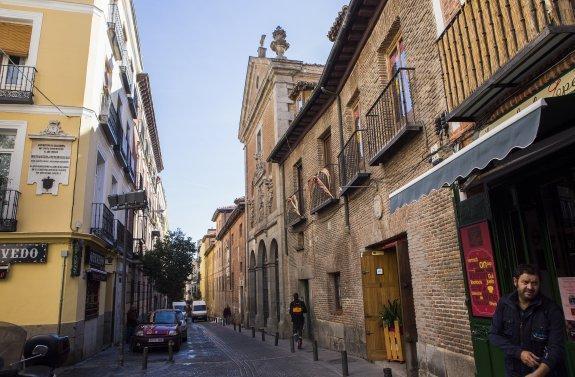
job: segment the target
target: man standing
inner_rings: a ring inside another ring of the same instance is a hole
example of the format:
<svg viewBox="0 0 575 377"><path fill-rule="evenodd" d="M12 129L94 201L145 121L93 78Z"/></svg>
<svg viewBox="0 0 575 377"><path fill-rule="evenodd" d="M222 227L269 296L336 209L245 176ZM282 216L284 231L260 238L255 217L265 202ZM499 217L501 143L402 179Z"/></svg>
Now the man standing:
<svg viewBox="0 0 575 377"><path fill-rule="evenodd" d="M517 267L513 280L516 290L510 294L501 298L498 304L492 321L489 339L491 344L496 346L504 352L506 376L511 377L521 376L536 377L551 376L555 377L566 376L564 354L565 322L561 308L554 302L540 293L540 286L541 276L539 270L534 265L522 264Z"/></svg>
<svg viewBox="0 0 575 377"><path fill-rule="evenodd" d="M303 328L305 323L305 319L304 314L308 312L305 304L299 297L298 293L293 293L293 300L290 304L289 312L291 316L294 334L293 336L297 341L298 349L302 349L302 340Z"/></svg>

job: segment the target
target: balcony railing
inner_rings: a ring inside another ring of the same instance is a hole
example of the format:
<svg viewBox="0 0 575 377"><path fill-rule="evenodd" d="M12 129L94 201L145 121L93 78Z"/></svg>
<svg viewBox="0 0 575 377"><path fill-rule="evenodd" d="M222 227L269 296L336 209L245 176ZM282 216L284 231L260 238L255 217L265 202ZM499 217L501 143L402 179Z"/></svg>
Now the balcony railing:
<svg viewBox="0 0 575 377"><path fill-rule="evenodd" d="M305 207L304 200L303 189L297 189L291 195L287 197L286 202L286 223L290 226L295 226L305 221Z"/></svg>
<svg viewBox="0 0 575 377"><path fill-rule="evenodd" d="M127 248L126 253L127 251L127 256L129 259L133 259L134 255L134 241L132 232L126 229L125 234L126 239L127 243Z"/></svg>
<svg viewBox="0 0 575 377"><path fill-rule="evenodd" d="M114 56L116 60L122 60L122 55L125 49L125 43L126 39L124 34L124 30L121 21L119 9L117 3L111 3L109 9L108 30L108 34L112 48Z"/></svg>
<svg viewBox="0 0 575 377"><path fill-rule="evenodd" d="M101 113L99 117L99 121L110 144L115 145L119 144L120 140L122 140L123 134L119 116L108 94L103 94L102 98L101 109L102 107Z"/></svg>
<svg viewBox="0 0 575 377"><path fill-rule="evenodd" d="M339 168L341 188L341 195L345 195L351 190L353 190L366 179L370 176L366 169L365 154L364 149L365 137L364 130L356 130L351 136L345 144L339 155Z"/></svg>
<svg viewBox="0 0 575 377"><path fill-rule="evenodd" d="M15 190L7 189L0 189L0 232L15 232L17 228L17 222L16 218L19 200L20 192Z"/></svg>
<svg viewBox="0 0 575 377"><path fill-rule="evenodd" d="M119 220L115 220L115 243L116 249L121 253L125 252L124 251L124 247L125 243L124 242L126 234L126 229L124 225Z"/></svg>
<svg viewBox="0 0 575 377"><path fill-rule="evenodd" d="M128 58L127 52L123 50L123 59L121 67L120 65L120 70L122 81L123 86L126 93L131 94L133 89L133 73L131 61Z"/></svg>
<svg viewBox="0 0 575 377"><path fill-rule="evenodd" d="M33 91L36 72L36 68L27 66L15 65L0 65L0 103L5 104L33 104Z"/></svg>
<svg viewBox="0 0 575 377"><path fill-rule="evenodd" d="M90 233L97 236L106 242L111 245L114 243L114 216L111 210L103 203L92 203L92 222L91 226Z"/></svg>
<svg viewBox="0 0 575 377"><path fill-rule="evenodd" d="M331 204L337 202L337 190L339 186L337 171L338 171L338 164L327 164L315 175L308 180L311 190L311 213L316 213L327 207Z"/></svg>
<svg viewBox="0 0 575 377"><path fill-rule="evenodd" d="M574 44L575 25L574 4L573 0L507 0L498 2L477 0L467 0L458 13L439 38L438 44L442 66L445 78L444 83L451 120L475 120L487 109L496 105L519 86L534 78L560 59L563 54L570 51Z"/></svg>
<svg viewBox="0 0 575 377"><path fill-rule="evenodd" d="M416 124L412 91L412 83L414 70L409 68L400 68L393 76L376 101L366 114L366 154L370 165L374 166L384 161L413 134L422 129L420 125Z"/></svg>
<svg viewBox="0 0 575 377"><path fill-rule="evenodd" d="M128 103L131 114L133 119L137 119L137 113L139 104L138 99L137 93L135 89L134 87L132 95L128 95Z"/></svg>

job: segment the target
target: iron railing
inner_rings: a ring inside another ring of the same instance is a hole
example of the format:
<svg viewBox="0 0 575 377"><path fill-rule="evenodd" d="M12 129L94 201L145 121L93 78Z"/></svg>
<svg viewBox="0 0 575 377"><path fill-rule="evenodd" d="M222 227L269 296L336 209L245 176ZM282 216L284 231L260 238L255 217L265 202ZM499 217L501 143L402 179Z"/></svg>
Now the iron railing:
<svg viewBox="0 0 575 377"><path fill-rule="evenodd" d="M115 220L115 240L116 240L115 244L116 248L120 253L124 253L124 247L125 243L124 242L126 235L126 229L124 225L119 220Z"/></svg>
<svg viewBox="0 0 575 377"><path fill-rule="evenodd" d="M296 225L301 222L305 219L305 208L303 188L299 188L292 193L292 195L288 196L286 200L286 223L290 226Z"/></svg>
<svg viewBox="0 0 575 377"><path fill-rule="evenodd" d="M114 216L111 210L103 203L92 203L92 222L91 226L90 233L95 235L110 244L114 244Z"/></svg>
<svg viewBox="0 0 575 377"><path fill-rule="evenodd" d="M365 138L366 144L366 154L370 165L375 165L383 160L392 151L392 147L408 132L421 129L416 124L414 110L412 91L413 86L412 84L414 69L410 68L399 68L393 76L373 105L366 114L366 120L367 126Z"/></svg>
<svg viewBox="0 0 575 377"><path fill-rule="evenodd" d="M134 241L132 232L127 229L125 231L125 235L127 243L127 251L126 249L127 257L131 259L132 259L134 255Z"/></svg>
<svg viewBox="0 0 575 377"><path fill-rule="evenodd" d="M17 222L16 218L20 194L20 192L15 190L9 189L0 189L0 232L15 232L17 228Z"/></svg>
<svg viewBox="0 0 575 377"><path fill-rule="evenodd" d="M121 124L119 115L114 105L107 94L103 94L101 106L102 106L102 112L99 118L100 124L104 127L104 132L110 143L115 146L119 144L123 136L123 132Z"/></svg>
<svg viewBox="0 0 575 377"><path fill-rule="evenodd" d="M358 130L353 132L350 138L348 139L338 157L339 158L340 182L343 190L344 189L351 186L357 182L365 173L367 175L364 151L364 139L365 137L364 130Z"/></svg>
<svg viewBox="0 0 575 377"><path fill-rule="evenodd" d="M126 93L131 94L133 89L133 73L132 64L128 57L127 51L123 51L122 54L123 58L122 59L122 64L120 67L121 76L124 89Z"/></svg>
<svg viewBox="0 0 575 377"><path fill-rule="evenodd" d="M5 104L33 104L33 93L35 77L37 71L35 67L16 65L0 65L0 103Z"/></svg>
<svg viewBox="0 0 575 377"><path fill-rule="evenodd" d="M338 181L338 164L326 164L317 174L310 178L311 196L311 213L315 213L319 211L337 200L337 190L339 186Z"/></svg>
<svg viewBox="0 0 575 377"><path fill-rule="evenodd" d="M133 93L127 97L128 99L128 103L131 114L133 119L136 119L138 114L137 115L139 105L139 101L137 93L134 87L133 89Z"/></svg>
<svg viewBox="0 0 575 377"><path fill-rule="evenodd" d="M122 55L126 49L125 45L126 39L121 21L119 9L118 5L115 3L111 3L109 9L108 29L108 33L112 47L115 59L118 60L122 60Z"/></svg>

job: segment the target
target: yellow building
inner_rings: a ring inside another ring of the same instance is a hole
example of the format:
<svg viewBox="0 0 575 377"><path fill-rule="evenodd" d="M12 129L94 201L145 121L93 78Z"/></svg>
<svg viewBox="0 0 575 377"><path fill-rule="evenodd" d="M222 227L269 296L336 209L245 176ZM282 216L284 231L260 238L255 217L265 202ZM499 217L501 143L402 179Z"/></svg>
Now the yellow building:
<svg viewBox="0 0 575 377"><path fill-rule="evenodd" d="M206 303L209 311L213 306L213 287L210 278L213 272L213 255L212 251L215 245L216 239L216 229L208 229L208 232L203 236L199 250L200 260L200 277L199 279L200 291L202 298Z"/></svg>
<svg viewBox="0 0 575 377"><path fill-rule="evenodd" d="M109 194L128 192L144 186L135 168L143 158L135 144L135 128L141 126L140 119L154 108L147 103L140 111L139 98L150 94L136 78L142 71L137 29L131 0L36 1L1 1L0 13L0 195L3 199L0 203L0 320L24 326L30 334L56 332L69 336L72 346L71 361L78 360L99 351L104 345L118 340L121 329L120 293L123 286L121 275L121 254L126 252L130 260L134 260L132 234L136 221L132 213L125 222L123 212L113 214L106 199ZM154 187L160 186L152 195L162 196L151 201L164 204L153 208L152 216L162 222L161 229L165 230L165 200L160 180L156 175L161 169L161 156L155 128L146 131L152 134ZM137 288L137 300L147 300L141 311L161 304L162 298L154 294L151 282L142 281L146 286ZM135 279L131 278L130 298L136 296ZM124 251L124 238L129 246Z"/></svg>

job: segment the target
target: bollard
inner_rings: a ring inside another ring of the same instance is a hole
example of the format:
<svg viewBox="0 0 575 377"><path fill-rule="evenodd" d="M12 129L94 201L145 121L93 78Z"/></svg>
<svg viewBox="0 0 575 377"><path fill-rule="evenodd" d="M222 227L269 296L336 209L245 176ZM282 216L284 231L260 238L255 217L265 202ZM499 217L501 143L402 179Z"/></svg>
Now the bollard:
<svg viewBox="0 0 575 377"><path fill-rule="evenodd" d="M254 326L251 327L252 333L252 338L255 338L255 333L256 331Z"/></svg>
<svg viewBox="0 0 575 377"><path fill-rule="evenodd" d="M312 343L313 351L313 361L318 361L318 347L317 342L315 339Z"/></svg>
<svg viewBox="0 0 575 377"><path fill-rule="evenodd" d="M168 361L171 362L173 362L173 345L174 345L173 341L169 341L168 349L169 353L169 357Z"/></svg>
<svg viewBox="0 0 575 377"><path fill-rule="evenodd" d="M342 376L349 376L348 365L347 355L347 351L343 350L345 351L341 351L341 355L342 371Z"/></svg>
<svg viewBox="0 0 575 377"><path fill-rule="evenodd" d="M277 346L278 346L279 340L279 332L276 332L275 334L275 338L274 345Z"/></svg>
<svg viewBox="0 0 575 377"><path fill-rule="evenodd" d="M392 372L391 368L383 368L383 371L384 377L392 377Z"/></svg>
<svg viewBox="0 0 575 377"><path fill-rule="evenodd" d="M290 349L291 353L295 353L295 347L294 340L294 336L291 336L290 339Z"/></svg>
<svg viewBox="0 0 575 377"><path fill-rule="evenodd" d="M239 328L238 329L241 334L242 331L242 325L243 324L239 323Z"/></svg>
<svg viewBox="0 0 575 377"><path fill-rule="evenodd" d="M259 330L261 331L261 340L264 341L265 341L265 330L263 329Z"/></svg>
<svg viewBox="0 0 575 377"><path fill-rule="evenodd" d="M236 330L236 324L234 321L233 326L235 332Z"/></svg>
<svg viewBox="0 0 575 377"><path fill-rule="evenodd" d="M148 347L144 347L143 350L143 360L142 369L145 370L147 369L148 359Z"/></svg>

